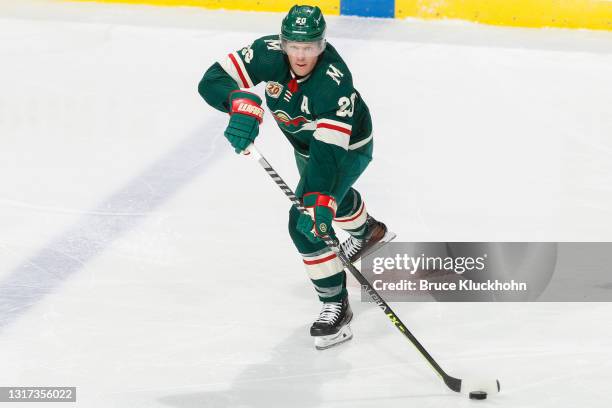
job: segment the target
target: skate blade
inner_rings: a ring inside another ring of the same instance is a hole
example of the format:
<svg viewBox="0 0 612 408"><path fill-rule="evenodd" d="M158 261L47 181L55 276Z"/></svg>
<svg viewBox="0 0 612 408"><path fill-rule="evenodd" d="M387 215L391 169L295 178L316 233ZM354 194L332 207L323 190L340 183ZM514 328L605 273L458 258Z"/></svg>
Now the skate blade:
<svg viewBox="0 0 612 408"><path fill-rule="evenodd" d="M315 348L318 350L324 350L343 343L352 339L353 335L349 325L347 324L337 333L332 335L324 336L314 336Z"/></svg>
<svg viewBox="0 0 612 408"><path fill-rule="evenodd" d="M359 258L352 262L354 264L358 262L363 258L377 251L390 242L396 238L396 234L390 231L387 231L381 240L379 241L373 246L363 253Z"/></svg>

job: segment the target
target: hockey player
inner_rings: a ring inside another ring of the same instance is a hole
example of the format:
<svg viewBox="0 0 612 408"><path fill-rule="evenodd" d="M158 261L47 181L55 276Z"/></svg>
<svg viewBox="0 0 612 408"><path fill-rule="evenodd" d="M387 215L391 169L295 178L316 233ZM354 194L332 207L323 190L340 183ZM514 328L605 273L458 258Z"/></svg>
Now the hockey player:
<svg viewBox="0 0 612 408"><path fill-rule="evenodd" d="M386 226L368 215L361 195L352 186L371 161L373 148L371 119L367 106L353 85L350 71L336 50L325 39L326 23L319 7L295 5L281 23L281 33L260 38L248 46L231 53L208 69L199 84L199 92L206 102L220 111L229 113L229 123L224 134L238 154L256 139L264 114L261 97L244 90L265 81L266 104L281 130L293 147L300 180L295 192L310 214L301 214L293 206L289 213L289 233L302 258L307 272L323 305L319 316L310 329L318 350L352 339L349 323L353 319L346 288L346 276L341 262L320 238L334 233L331 222L351 235L341 246L349 258L354 262L376 245L390 239Z"/></svg>

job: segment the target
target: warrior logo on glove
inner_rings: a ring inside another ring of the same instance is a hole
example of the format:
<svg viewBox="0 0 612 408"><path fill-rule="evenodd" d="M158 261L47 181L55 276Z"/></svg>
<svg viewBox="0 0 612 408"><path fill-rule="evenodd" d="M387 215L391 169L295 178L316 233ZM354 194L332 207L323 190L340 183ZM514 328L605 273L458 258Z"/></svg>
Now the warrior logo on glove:
<svg viewBox="0 0 612 408"><path fill-rule="evenodd" d="M232 102L232 113L239 113L251 116L256 118L260 123L263 119L264 111L261 107L255 104L252 100L244 98L234 99Z"/></svg>
<svg viewBox="0 0 612 408"><path fill-rule="evenodd" d="M244 91L237 90L230 93L229 97L230 115L230 120L224 134L234 148L237 154L243 152L249 144L253 142L259 133L259 125L263 119L264 110L261 107L261 98L255 94Z"/></svg>

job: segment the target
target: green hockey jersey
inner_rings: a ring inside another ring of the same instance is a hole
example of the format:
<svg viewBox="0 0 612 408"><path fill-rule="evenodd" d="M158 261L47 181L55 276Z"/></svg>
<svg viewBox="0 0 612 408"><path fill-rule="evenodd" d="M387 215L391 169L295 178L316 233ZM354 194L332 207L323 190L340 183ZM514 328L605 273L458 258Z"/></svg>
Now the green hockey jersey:
<svg viewBox="0 0 612 408"><path fill-rule="evenodd" d="M367 106L353 85L351 73L345 63L332 45L328 43L312 72L307 77L297 78L291 70L288 59L282 50L278 34L256 39L251 45L231 53L208 69L199 85L199 93L210 105L224 112L228 112L228 94L235 89L253 87L261 82L265 82L265 101L274 119L285 136L299 154L309 157L307 168L302 177L305 192L317 191L328 194L333 191L334 183L348 151L370 155L372 150L372 128L370 115Z"/></svg>

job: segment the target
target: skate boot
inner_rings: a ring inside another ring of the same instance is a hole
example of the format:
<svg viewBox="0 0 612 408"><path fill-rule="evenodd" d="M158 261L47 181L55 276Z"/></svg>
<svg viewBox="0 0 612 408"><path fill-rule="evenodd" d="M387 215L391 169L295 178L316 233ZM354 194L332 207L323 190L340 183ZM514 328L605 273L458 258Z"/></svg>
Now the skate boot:
<svg viewBox="0 0 612 408"><path fill-rule="evenodd" d="M318 319L313 324L310 329L310 333L314 338L316 349L321 350L326 349L349 340L353 337L349 324L352 319L353 314L348 301L348 297L346 297L340 302L328 302L324 303Z"/></svg>
<svg viewBox="0 0 612 408"><path fill-rule="evenodd" d="M384 245L394 239L396 235L388 230L385 224L368 215L366 222L366 230L364 236L360 238L351 236L341 244L342 250L353 263L365 256L377 250Z"/></svg>

